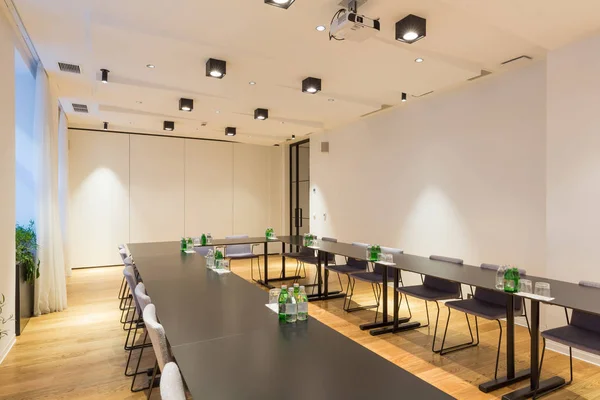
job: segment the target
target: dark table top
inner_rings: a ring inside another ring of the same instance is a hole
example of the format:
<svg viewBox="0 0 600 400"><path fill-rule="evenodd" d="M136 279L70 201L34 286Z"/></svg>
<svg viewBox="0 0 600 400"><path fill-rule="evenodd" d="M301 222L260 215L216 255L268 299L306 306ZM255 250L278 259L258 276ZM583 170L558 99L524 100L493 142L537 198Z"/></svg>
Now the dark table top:
<svg viewBox="0 0 600 400"><path fill-rule="evenodd" d="M311 317L305 322L280 326L276 315L265 306L269 296L266 292L232 273L219 275L205 267L205 260L200 254L180 253L179 242L162 242L158 243L128 245L149 295L156 306L159 319L164 327L174 355L191 392L197 398L223 399L244 398L271 398L275 395L293 399L308 398L324 399L339 398L381 398L395 396L400 388L407 393L407 398L450 399L448 395L375 354Z"/></svg>
<svg viewBox="0 0 600 400"><path fill-rule="evenodd" d="M204 246L220 246L242 244L260 244L274 242L276 243L280 241L278 238L268 239L265 236L261 237L253 237L233 239L213 239L211 243ZM201 246L195 246L198 247L203 247Z"/></svg>
<svg viewBox="0 0 600 400"><path fill-rule="evenodd" d="M404 254L394 256L394 262L399 269L416 273L433 276L473 286L495 290L495 280L496 272L469 265L458 265L441 261L431 260L427 257ZM598 314L600 314L600 289L588 288L572 283L528 275L524 278L531 280L534 288L536 282L546 282L551 284L551 295L555 299L546 303ZM366 260L366 252L364 248L341 242L336 243L319 240L319 250L343 256ZM283 243L301 246L303 242L303 238L299 236L281 236L277 238Z"/></svg>

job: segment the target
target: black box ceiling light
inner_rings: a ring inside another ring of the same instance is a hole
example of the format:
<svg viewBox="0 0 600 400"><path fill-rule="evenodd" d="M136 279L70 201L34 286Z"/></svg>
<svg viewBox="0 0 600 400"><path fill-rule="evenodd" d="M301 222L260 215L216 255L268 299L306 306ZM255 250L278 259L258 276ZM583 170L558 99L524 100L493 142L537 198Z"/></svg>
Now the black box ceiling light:
<svg viewBox="0 0 600 400"><path fill-rule="evenodd" d="M226 127L225 132L226 136L235 136L236 134L236 128L234 127Z"/></svg>
<svg viewBox="0 0 600 400"><path fill-rule="evenodd" d="M164 121L163 125L163 129L166 131L173 131L174 129L174 122L172 121Z"/></svg>
<svg viewBox="0 0 600 400"><path fill-rule="evenodd" d="M179 101L179 110L183 111L190 112L193 110L193 101L192 99L182 98Z"/></svg>
<svg viewBox="0 0 600 400"><path fill-rule="evenodd" d="M426 35L426 19L410 14L401 20L397 22L395 28L396 40L410 44L415 42L425 37Z"/></svg>
<svg viewBox="0 0 600 400"><path fill-rule="evenodd" d="M302 92L313 94L317 93L317 92L321 91L321 79L310 77L308 77L302 81Z"/></svg>
<svg viewBox="0 0 600 400"><path fill-rule="evenodd" d="M268 117L268 109L257 108L254 112L254 119L259 120L266 120Z"/></svg>
<svg viewBox="0 0 600 400"><path fill-rule="evenodd" d="M206 66L206 76L221 79L226 75L226 62L222 60L212 59L212 58L207 61Z"/></svg>
<svg viewBox="0 0 600 400"><path fill-rule="evenodd" d="M270 5L281 8L286 9L290 7L293 4L295 0L264 0L264 3Z"/></svg>

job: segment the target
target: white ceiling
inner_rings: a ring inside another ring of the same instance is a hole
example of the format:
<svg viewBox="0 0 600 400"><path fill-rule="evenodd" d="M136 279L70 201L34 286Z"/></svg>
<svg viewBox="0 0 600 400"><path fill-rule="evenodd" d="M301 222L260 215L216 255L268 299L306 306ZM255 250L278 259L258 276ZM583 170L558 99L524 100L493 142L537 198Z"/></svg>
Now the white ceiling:
<svg viewBox="0 0 600 400"><path fill-rule="evenodd" d="M547 51L591 34L600 28L600 0L582 0L567 3L563 0L370 0L358 12L373 18L380 17L382 29L378 36L360 43L328 41L328 32L317 32L314 27L328 24L340 0L298 0L287 10L265 5L263 0L182 0L175 2L160 0L13 0L42 61L51 78L58 86L62 105L68 115L70 126L100 129L103 121L109 121L111 130L136 131L164 134L162 120L175 120L176 128L172 135L224 139L224 127L237 126L236 141L268 145L283 142L293 134L298 137L347 123L386 105L399 105L402 91L409 93L409 99L433 90L438 91L464 83L484 69L497 73L516 66L500 66L503 61L525 54L537 59L544 57ZM394 41L394 22L411 13L427 18L427 37L411 45ZM227 60L227 74L223 80L205 77L205 62L210 57ZM303 94L300 89L301 81L309 75L323 79L323 91L316 95ZM58 61L82 65L82 75L60 72ZM194 111L188 114L177 109L180 96L195 99ZM254 121L254 108L269 108L269 120ZM73 113L71 102L88 104L89 115ZM110 84L102 84L99 80L100 68L110 69ZM413 62L418 56L426 59L422 64ZM148 63L156 65L155 69L145 68Z"/></svg>

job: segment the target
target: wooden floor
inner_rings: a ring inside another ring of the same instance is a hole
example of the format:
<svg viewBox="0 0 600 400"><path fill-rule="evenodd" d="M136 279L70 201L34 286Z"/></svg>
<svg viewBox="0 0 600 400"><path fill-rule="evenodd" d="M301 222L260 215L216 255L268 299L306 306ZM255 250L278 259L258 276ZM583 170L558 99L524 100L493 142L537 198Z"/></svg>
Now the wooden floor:
<svg viewBox="0 0 600 400"><path fill-rule="evenodd" d="M123 375L126 359L123 348L125 333L118 321L119 317L117 294L122 279L122 268L110 267L74 271L68 282L69 310L32 319L23 334L0 367L0 399L143 399L146 394L129 392L131 380ZM374 312L362 311L349 314L342 311L342 299L310 304L309 313L314 317L383 357L459 399L487 399L498 398L510 389L499 390L490 395L478 391L478 384L493 377L498 328L495 322L480 323L481 346L443 356L432 354L431 347L433 329L426 328L397 334L374 337L359 329L358 325L373 319ZM574 360L575 384L543 399L600 399L600 367ZM568 357L549 351L544 367L544 376L558 374L568 377ZM525 328L516 327L517 369L528 366L529 352L529 337ZM465 341L469 335L464 317L457 313L452 317L449 333L450 344ZM356 300L362 304L372 304L373 298L370 285L357 283ZM426 320L424 308L416 299L411 302L414 319L422 321ZM241 276L250 279L249 267L242 262L236 262L232 269ZM273 275L278 274L279 258L273 257L270 263ZM441 307L440 328L444 328L447 315L445 307ZM151 355L141 361L148 368L155 362ZM337 287L337 279L331 278L331 287ZM151 398L161 398L156 389ZM431 317L435 318L434 307L430 307ZM500 374L504 372L502 356ZM352 368L344 364L341 368Z"/></svg>

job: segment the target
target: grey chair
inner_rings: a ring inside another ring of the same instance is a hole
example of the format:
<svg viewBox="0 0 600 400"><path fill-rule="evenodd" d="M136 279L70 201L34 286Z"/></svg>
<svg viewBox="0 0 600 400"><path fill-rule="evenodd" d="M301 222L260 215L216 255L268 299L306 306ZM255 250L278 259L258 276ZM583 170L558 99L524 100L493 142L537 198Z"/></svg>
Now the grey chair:
<svg viewBox="0 0 600 400"><path fill-rule="evenodd" d="M349 290L349 293L347 305L345 298L344 306L344 310L348 312L376 308L375 321L377 321L378 311L380 305L382 293L386 288L383 288L383 273L384 267L376 263L374 263L373 271L365 271L355 272L349 275L349 284L347 290L347 294ZM350 307L355 285L357 280L363 282L371 284L375 298L376 304L369 306L362 306L351 308ZM382 253L402 254L403 250L395 248L385 247L381 247ZM387 276L388 282L393 282L394 276L394 268L387 268ZM402 279L400 274L400 284L402 285Z"/></svg>
<svg viewBox="0 0 600 400"><path fill-rule="evenodd" d="M162 370L163 372L166 364L174 361L169 348L165 331L162 325L158 321L156 314L156 309L153 304L149 304L144 308L143 317L148 334L150 337L153 349L156 357L156 361L153 374L149 386L148 399L150 398L156 377Z"/></svg>
<svg viewBox="0 0 600 400"><path fill-rule="evenodd" d="M313 253L312 255L303 257L297 257L301 268L303 268L306 274L305 264L318 265L319 261L318 257L315 253L315 251L311 250ZM336 263L335 254L331 253L327 253L327 261L328 265L335 265ZM321 240L327 242L337 243L338 241L336 238L322 237ZM312 285L308 285L313 287L313 294L314 292L314 287L318 286L317 281L318 274L316 274ZM296 275L299 275L300 271L300 268L297 271Z"/></svg>
<svg viewBox="0 0 600 400"><path fill-rule="evenodd" d="M254 245L248 244L241 244L237 245L229 245L225 246L225 257L229 259L231 263L234 260L251 260L251 280L258 281L254 277L253 273L254 263L256 259L258 267L259 279L262 280L262 277L260 269L260 260L259 256L253 253L253 249ZM244 239L250 237L244 234L242 235L236 235L226 236L226 239Z"/></svg>
<svg viewBox="0 0 600 400"><path fill-rule="evenodd" d="M462 299L462 291L460 283L447 280L431 276L421 276L422 281L422 285L400 287L396 290L400 293L405 295L407 306L410 313L410 306L408 300L408 296L410 296L425 301L427 320L427 324L420 327L428 327L430 324L430 319L428 307L428 302L434 302L437 308L436 321L434 331L434 336L432 346L432 350L435 354L441 351L435 349L440 310L439 305L439 301L445 300L458 299ZM449 257L433 255L429 259L459 266L463 266L463 260Z"/></svg>
<svg viewBox="0 0 600 400"><path fill-rule="evenodd" d="M212 249L214 255L214 246L202 246L200 247L196 247L195 250L198 254L204 257L206 257L209 251L210 250Z"/></svg>
<svg viewBox="0 0 600 400"><path fill-rule="evenodd" d="M184 384L178 367L175 362L170 362L164 365L164 369L162 372L160 384L160 392L162 400L185 400L186 396Z"/></svg>
<svg viewBox="0 0 600 400"><path fill-rule="evenodd" d="M573 310L570 320L566 307L565 314L567 322L566 326L543 331L541 335L543 339L543 347L538 378L541 377L547 340L553 341L569 347L570 379L563 384L543 394L546 395L573 383L573 375L572 350L573 348L600 356L600 315L588 313L583 311ZM600 290L600 283L586 281L582 281L578 285L594 290ZM537 396L537 390L532 398L542 397L542 395ZM539 388L539 380L537 385Z"/></svg>
<svg viewBox="0 0 600 400"><path fill-rule="evenodd" d="M146 293L145 285L141 282L137 284L137 285L134 291L136 302L136 306L140 317L136 324L136 328L134 332L132 343L134 346L130 347L127 363L125 369L125 375L130 377L133 376L130 390L133 392L138 392L149 388L148 387L136 388L135 385L137 375L149 373L145 370L139 373L140 364L143 354L145 348L152 346L152 343L147 342L148 332L146 331L141 344L135 345L136 338L138 329L145 328L143 317L143 313L147 305L152 304L151 299ZM138 349L140 350L136 367L133 373L128 371L133 352Z"/></svg>
<svg viewBox="0 0 600 400"><path fill-rule="evenodd" d="M358 272L366 272L368 267L367 261L357 259L349 257L346 257L346 264L337 265L335 264L326 266L326 269L337 274L341 290L343 288L341 280L341 275L346 275ZM369 245L365 243L353 242L351 245L366 249ZM350 284L350 280L348 280L348 286L346 292L347 294Z"/></svg>
<svg viewBox="0 0 600 400"><path fill-rule="evenodd" d="M125 259L128 255L127 250L123 244L119 244L118 247L119 254L124 264ZM125 277L123 277L120 288L118 297L121 301L124 298L125 294L126 284Z"/></svg>
<svg viewBox="0 0 600 400"><path fill-rule="evenodd" d="M448 315L440 352L441 356L452 352L466 349L472 347L478 346L480 342L478 324L478 317L490 320L494 320L498 323L499 329L499 335L494 378L497 380L499 360L503 331L500 319L507 317L506 308L510 295L501 292L483 288L476 288L473 296L469 295L469 299L454 301L449 301L445 303L448 308ZM444 347L452 309L465 313L468 325L471 341L446 348ZM521 297L514 297L514 306L515 316L524 316L529 330L529 324L524 303ZM468 315L472 315L475 317L476 339L474 338ZM490 264L481 264L481 268L496 271L500 268L498 265ZM521 275L527 274L523 269Z"/></svg>

